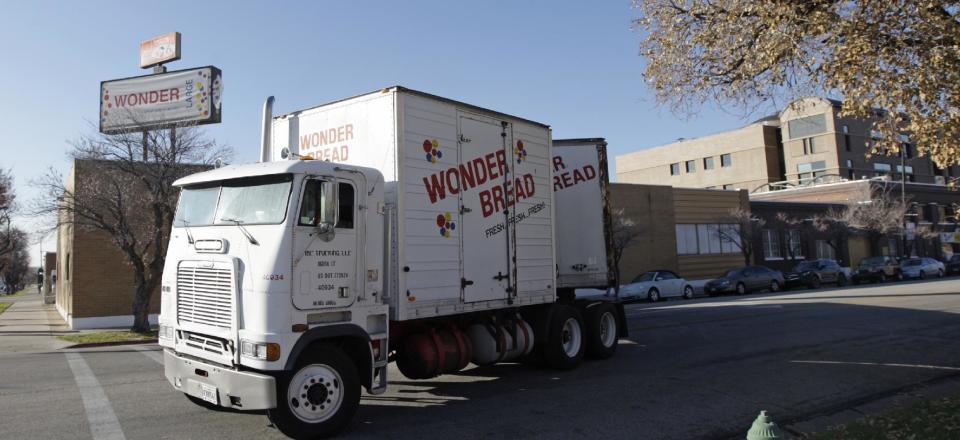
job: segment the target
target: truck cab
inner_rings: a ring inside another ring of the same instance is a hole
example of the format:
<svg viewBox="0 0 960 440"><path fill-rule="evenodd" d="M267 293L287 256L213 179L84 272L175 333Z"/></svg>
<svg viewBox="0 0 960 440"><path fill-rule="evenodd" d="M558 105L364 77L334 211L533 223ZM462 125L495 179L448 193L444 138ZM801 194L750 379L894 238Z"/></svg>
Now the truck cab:
<svg viewBox="0 0 960 440"><path fill-rule="evenodd" d="M318 421L331 414L326 400L359 401L359 389L348 390L350 374L371 393L382 392L386 385L388 306L381 301L383 264L382 239L384 231L384 181L378 170L312 160L271 162L225 167L185 177L175 183L182 191L171 234L162 283L159 343L164 348L165 374L172 385L198 403L247 410L276 408L278 397L299 400L298 411L284 416ZM295 377L277 372L298 370L308 350L323 349L319 343L336 346L351 373L317 368ZM303 393L286 392L295 388Z"/></svg>

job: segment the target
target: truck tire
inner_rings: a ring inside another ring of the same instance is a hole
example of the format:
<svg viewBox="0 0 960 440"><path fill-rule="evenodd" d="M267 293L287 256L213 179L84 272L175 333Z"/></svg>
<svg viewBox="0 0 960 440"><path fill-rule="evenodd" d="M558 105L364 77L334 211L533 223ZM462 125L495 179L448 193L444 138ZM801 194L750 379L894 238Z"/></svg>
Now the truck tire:
<svg viewBox="0 0 960 440"><path fill-rule="evenodd" d="M619 325L615 308L612 304L604 303L600 303L587 308L584 313L584 317L586 325L586 337L587 355L592 358L597 359L605 359L613 356L616 351L618 343Z"/></svg>
<svg viewBox="0 0 960 440"><path fill-rule="evenodd" d="M583 319L579 310L571 306L557 303L549 324L547 339L543 341L542 346L543 359L547 367L565 370L576 368L582 362L585 350L585 343Z"/></svg>
<svg viewBox="0 0 960 440"><path fill-rule="evenodd" d="M311 439L331 436L346 426L359 406L360 394L360 386L358 374L352 361L338 348L325 343L311 348L297 363L295 370L277 379L277 407L268 411L269 420L284 434L295 439Z"/></svg>

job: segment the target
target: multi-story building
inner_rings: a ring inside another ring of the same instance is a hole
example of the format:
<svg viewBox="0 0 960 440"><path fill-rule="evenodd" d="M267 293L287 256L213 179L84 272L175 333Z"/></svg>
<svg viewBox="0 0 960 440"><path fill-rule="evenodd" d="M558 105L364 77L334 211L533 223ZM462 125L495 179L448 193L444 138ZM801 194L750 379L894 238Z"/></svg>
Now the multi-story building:
<svg viewBox="0 0 960 440"><path fill-rule="evenodd" d="M674 143L622 155L616 157L616 170L617 182L624 183L653 184L710 189L741 189L750 190L782 179L783 173L779 157L779 122L777 116L771 116L737 129L699 138L681 139Z"/></svg>
<svg viewBox="0 0 960 440"><path fill-rule="evenodd" d="M842 102L821 98L803 98L792 103L776 115L765 118L741 128L700 138L682 140L674 143L616 156L616 181L629 183L664 184L683 187L746 189L753 193L832 181L855 180L867 177L888 176L896 180L912 182L944 185L960 175L960 168L955 166L944 169L937 168L928 157L917 155L917 149L908 134L901 135L902 159L899 154L872 153L873 141L878 135L871 127L871 122L840 115Z"/></svg>

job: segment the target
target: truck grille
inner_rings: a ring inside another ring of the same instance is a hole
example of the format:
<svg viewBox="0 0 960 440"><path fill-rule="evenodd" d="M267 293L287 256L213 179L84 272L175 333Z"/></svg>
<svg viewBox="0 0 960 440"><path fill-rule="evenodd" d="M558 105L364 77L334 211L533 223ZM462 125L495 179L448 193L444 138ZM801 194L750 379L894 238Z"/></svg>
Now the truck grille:
<svg viewBox="0 0 960 440"><path fill-rule="evenodd" d="M215 263L209 267L201 267L198 262L184 261L179 264L177 275L177 317L179 322L194 323L228 329L232 326L234 292L232 266L227 263Z"/></svg>

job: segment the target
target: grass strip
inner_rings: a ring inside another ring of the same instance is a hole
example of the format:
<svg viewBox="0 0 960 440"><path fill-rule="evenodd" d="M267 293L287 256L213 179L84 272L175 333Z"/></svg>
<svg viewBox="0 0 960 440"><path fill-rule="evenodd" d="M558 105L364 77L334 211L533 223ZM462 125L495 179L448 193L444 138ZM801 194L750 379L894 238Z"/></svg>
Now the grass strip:
<svg viewBox="0 0 960 440"><path fill-rule="evenodd" d="M110 330L106 331L86 332L57 336L58 339L76 344L103 343L109 343L157 339L158 335L156 330L146 333L138 333L125 330Z"/></svg>
<svg viewBox="0 0 960 440"><path fill-rule="evenodd" d="M832 428L807 438L815 440L898 440L905 439L944 440L954 440L960 438L960 395L918 402L908 406L897 408L881 414L869 416L851 423Z"/></svg>

